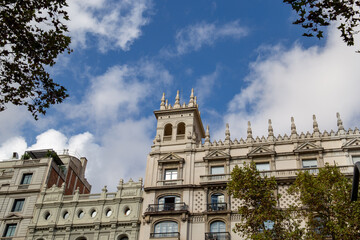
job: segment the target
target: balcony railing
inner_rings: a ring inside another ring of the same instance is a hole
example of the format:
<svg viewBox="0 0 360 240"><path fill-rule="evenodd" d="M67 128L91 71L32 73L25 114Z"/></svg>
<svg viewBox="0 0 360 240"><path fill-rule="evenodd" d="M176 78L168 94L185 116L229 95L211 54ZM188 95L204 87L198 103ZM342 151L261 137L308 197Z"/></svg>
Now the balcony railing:
<svg viewBox="0 0 360 240"><path fill-rule="evenodd" d="M147 213L161 212L166 211L184 211L188 210L188 206L184 203L183 202L181 203L173 203L155 204L149 204L148 208L146 210Z"/></svg>
<svg viewBox="0 0 360 240"><path fill-rule="evenodd" d="M302 172L307 171L311 173L316 174L318 173L320 168L318 167L314 167L310 168L288 169L261 171L260 172L263 177L264 176L279 178L296 177L296 175L299 171ZM200 182L203 183L227 181L230 179L230 174L215 174L211 175L204 175L200 176ZM346 175L352 175L353 173L353 165L345 165L343 166L338 166L340 172Z"/></svg>
<svg viewBox="0 0 360 240"><path fill-rule="evenodd" d="M177 240L180 236L180 233L178 232L169 232L165 233L150 233L150 238L175 238L173 239L177 238Z"/></svg>
<svg viewBox="0 0 360 240"><path fill-rule="evenodd" d="M204 175L200 176L201 183L202 182L212 182L221 181L225 181L229 180L230 176L230 174L214 174L212 175Z"/></svg>
<svg viewBox="0 0 360 240"><path fill-rule="evenodd" d="M185 139L185 134L179 134L176 136L176 140L181 140Z"/></svg>
<svg viewBox="0 0 360 240"><path fill-rule="evenodd" d="M223 211L227 210L227 203L209 203L211 204L207 204L207 211Z"/></svg>
<svg viewBox="0 0 360 240"><path fill-rule="evenodd" d="M165 136L163 137L163 141L171 141L172 137L171 135L169 136Z"/></svg>
<svg viewBox="0 0 360 240"><path fill-rule="evenodd" d="M176 179L172 180L164 180L158 181L158 186L162 186L177 185L182 185L183 179Z"/></svg>
<svg viewBox="0 0 360 240"><path fill-rule="evenodd" d="M210 233L205 233L205 240L230 240L230 233L228 232L218 232L214 233L208 232Z"/></svg>

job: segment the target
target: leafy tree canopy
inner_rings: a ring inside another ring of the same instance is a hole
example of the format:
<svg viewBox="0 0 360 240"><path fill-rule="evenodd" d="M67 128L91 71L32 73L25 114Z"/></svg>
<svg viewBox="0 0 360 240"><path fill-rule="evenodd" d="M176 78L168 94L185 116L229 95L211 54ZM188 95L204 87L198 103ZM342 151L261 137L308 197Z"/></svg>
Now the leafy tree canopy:
<svg viewBox="0 0 360 240"><path fill-rule="evenodd" d="M323 32L321 27L327 26L334 22L338 21L341 23L338 27L341 33L341 37L348 46L354 45L354 35L358 32L356 28L359 26L360 20L359 14L360 12L360 1L356 0L283 0L283 2L291 5L293 9L297 12L298 16L297 20L292 23L298 24L307 30L303 35L309 37L315 36L320 39L323 38Z"/></svg>
<svg viewBox="0 0 360 240"><path fill-rule="evenodd" d="M55 64L55 60L58 55L66 50L70 53L70 37L65 35L68 31L67 26L62 22L69 20L68 15L64 8L67 5L65 0L0 0L0 80L0 111L5 111L7 102L16 105L25 105L36 120L39 114L45 114L47 109L53 104L60 103L68 96L64 87L54 82L45 68Z"/></svg>
<svg viewBox="0 0 360 240"><path fill-rule="evenodd" d="M306 239L323 239L328 238L341 240L360 239L360 201L350 202L350 194L352 186L351 179L346 178L340 171L338 167L326 165L325 168L320 168L318 175L311 174L307 171L299 172L293 185L289 188L289 192L300 197L301 206L298 210L302 215L304 219L308 219L306 226Z"/></svg>
<svg viewBox="0 0 360 240"><path fill-rule="evenodd" d="M300 226L300 221L294 220L296 217L293 213L292 209L280 209L278 206L278 202L281 196L275 193L278 187L274 177L269 178L266 176L262 176L260 172L256 169L256 165L253 161L250 165L246 164L242 167L235 166L235 167L231 173L231 178L227 186L230 195L241 200L241 205L238 210L238 212L241 216L242 221L236 224L233 231L248 239L301 239L302 233Z"/></svg>

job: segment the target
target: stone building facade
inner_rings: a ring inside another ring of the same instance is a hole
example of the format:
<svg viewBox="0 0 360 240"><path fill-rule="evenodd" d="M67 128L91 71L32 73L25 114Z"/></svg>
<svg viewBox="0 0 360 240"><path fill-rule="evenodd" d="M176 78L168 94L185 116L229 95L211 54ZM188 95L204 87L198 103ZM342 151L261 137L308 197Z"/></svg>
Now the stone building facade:
<svg viewBox="0 0 360 240"><path fill-rule="evenodd" d="M87 181L84 175L87 161L86 158L77 158L66 153L59 155L49 148L45 150L34 150L26 152L20 160L16 152L14 153L13 159L1 161L0 164L0 235L1 239L25 239L27 228L31 221L33 215L35 204L40 193L41 189L53 186L61 186L66 183L65 195L73 194L77 187L81 193L89 193L91 189L91 185Z"/></svg>
<svg viewBox="0 0 360 240"><path fill-rule="evenodd" d="M74 195L70 196L65 195L66 189L65 185L42 190L37 201L33 219L29 227L28 240L37 240L41 239L46 240L54 239L59 240L123 240L137 240L140 226L140 219L142 199L142 178L138 183L131 180L125 184L122 179L117 187L118 191L113 193L108 193L105 186L100 194L80 194L77 189Z"/></svg>
<svg viewBox="0 0 360 240"><path fill-rule="evenodd" d="M267 137L253 137L250 121L248 124L247 137L243 139L231 139L229 125L226 125L225 140L211 141L209 127L204 129L196 99L192 90L189 103L181 103L178 92L173 106L169 105L164 95L161 100L160 109L154 112L157 121L156 134L151 150L147 158L147 165L144 183L144 198L142 214L143 222L140 231L140 239L176 239L180 240L217 239L241 239L238 235L232 232L236 222L241 221L237 212L240 202L227 194L226 185L230 173L235 166L254 161L258 169L264 174L275 177L280 184L278 191L282 196L279 205L284 208L296 200L287 194L286 190L294 179L297 171L302 170L317 172L317 169L327 163L331 165L336 164L344 174L352 175L353 163L360 159L360 133L358 128L345 130L339 114L337 114L337 130L320 132L315 116L313 116L313 132L297 133L296 126L293 118L291 118L291 134L275 137L270 119Z"/></svg>

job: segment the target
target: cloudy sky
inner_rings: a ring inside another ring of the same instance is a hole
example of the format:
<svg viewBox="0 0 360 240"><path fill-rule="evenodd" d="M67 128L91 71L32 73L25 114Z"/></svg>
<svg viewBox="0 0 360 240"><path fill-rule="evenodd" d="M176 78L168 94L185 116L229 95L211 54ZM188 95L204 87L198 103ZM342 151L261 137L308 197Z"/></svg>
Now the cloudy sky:
<svg viewBox="0 0 360 240"><path fill-rule="evenodd" d="M107 185L113 192L120 178L129 179L143 177L146 164L146 157L155 134L156 121L152 112L159 108L162 91L173 106L176 90L180 90L181 101L188 101L191 89L195 89L204 125L210 125L212 140L224 139L225 124L230 123L231 138L246 138L247 121L251 121L254 136L266 136L268 119L272 119L275 134L290 134L290 117L294 116L298 131L312 131L312 114L317 115L320 131L336 129L336 112L340 112L346 128L360 127L358 104L360 100L360 54L355 53L355 48L344 46L334 26L329 27L323 40L304 38L300 27L291 24L295 17L290 7L279 0L224 1L192 0L171 1L137 0L71 0L68 9L71 20L68 24L72 41L73 54L60 56L55 67L49 69L54 79L66 87L70 96L63 104L53 107L36 122L24 108L11 106L4 112L0 113L0 159L9 159L14 151L21 154L27 149L52 148L61 153L64 148L77 156L85 156L88 160L87 178L93 186L93 192L99 192L102 186Z"/></svg>

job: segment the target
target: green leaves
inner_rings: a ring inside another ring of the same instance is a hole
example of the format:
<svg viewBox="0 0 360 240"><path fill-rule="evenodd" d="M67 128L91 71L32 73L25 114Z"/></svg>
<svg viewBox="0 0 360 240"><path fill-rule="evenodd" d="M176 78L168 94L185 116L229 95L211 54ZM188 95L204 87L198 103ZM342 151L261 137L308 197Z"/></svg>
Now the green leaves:
<svg viewBox="0 0 360 240"><path fill-rule="evenodd" d="M242 204L238 211L243 221L236 224L233 230L242 236L251 239L301 239L302 231L299 227L300 223L296 220L294 220L294 215L291 209L280 209L278 206L278 201L281 196L276 193L278 186L274 177L269 178L266 176L262 176L260 172L256 169L256 165L253 162L249 165L246 164L241 168L236 165L231 174L231 179L228 183L228 191L230 195L241 200ZM267 228L265 225L266 222L272 222L273 224L272 228Z"/></svg>
<svg viewBox="0 0 360 240"><path fill-rule="evenodd" d="M0 99L0 111L6 110L6 103L11 103L15 105L25 105L36 120L39 114L45 114L47 109L53 104L61 103L68 96L64 87L54 82L44 67L54 66L56 57L67 49L68 54L72 51L69 47L70 41L70 37L65 35L68 30L66 25L61 22L69 19L68 14L63 8L67 5L65 0L28 0L24 1L10 0L0 0Z"/></svg>
<svg viewBox="0 0 360 240"><path fill-rule="evenodd" d="M327 165L319 170L319 174L315 175L308 172L299 172L294 183L289 189L289 193L299 195L302 206L296 209L304 219L308 219L306 227L306 239L325 239L325 237L330 237L333 239L357 239L360 235L360 224L358 220L360 219L360 201L354 202L350 202L351 180L345 177L336 166L331 166Z"/></svg>
<svg viewBox="0 0 360 240"><path fill-rule="evenodd" d="M291 5L298 15L298 19L293 22L293 24L299 24L307 31L302 35L309 37L315 36L320 39L323 38L323 32L322 27L328 26L333 22L340 21L341 23L338 28L340 30L343 41L349 46L354 45L354 36L357 32L355 27L359 26L360 20L359 16L360 12L360 2L357 0L341 0L343 1L335 0L283 0L283 2Z"/></svg>

